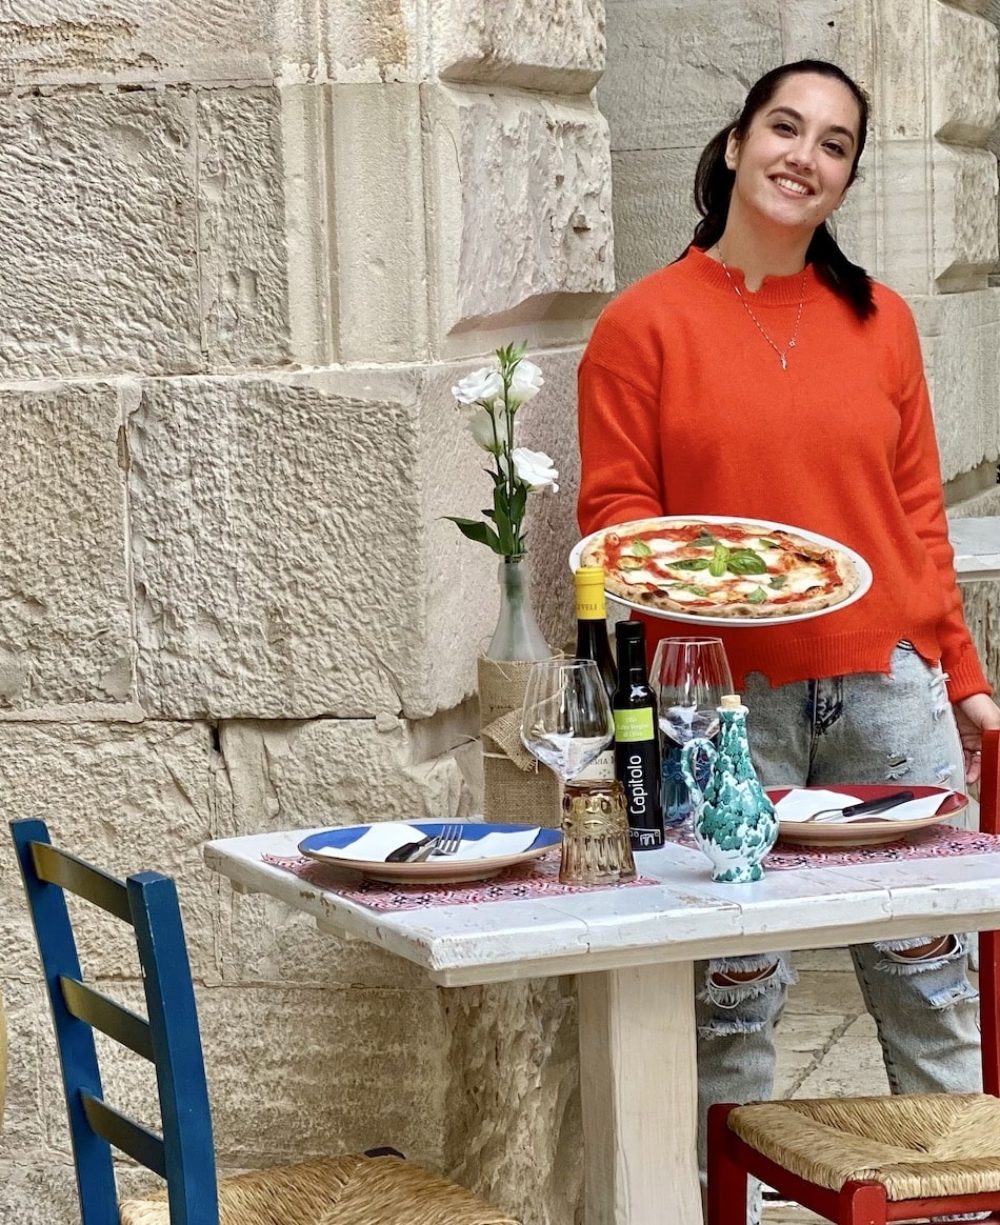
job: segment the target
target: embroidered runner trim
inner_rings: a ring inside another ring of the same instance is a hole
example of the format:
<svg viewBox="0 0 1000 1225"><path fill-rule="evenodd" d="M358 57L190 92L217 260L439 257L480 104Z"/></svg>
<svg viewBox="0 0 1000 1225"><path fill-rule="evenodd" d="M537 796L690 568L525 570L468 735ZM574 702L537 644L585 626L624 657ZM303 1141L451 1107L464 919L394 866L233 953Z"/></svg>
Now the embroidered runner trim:
<svg viewBox="0 0 1000 1225"><path fill-rule="evenodd" d="M555 851L530 863L509 868L489 880L457 883L419 884L392 884L358 879L354 875L348 880L340 869L328 866L304 856L281 856L265 853L261 857L264 862L287 870L306 882L377 911L397 911L416 908L514 900L524 900L593 891L597 889L617 889L657 885L659 881L643 877L623 884L606 886L565 885L558 881L559 853Z"/></svg>
<svg viewBox="0 0 1000 1225"><path fill-rule="evenodd" d="M763 862L764 870L783 870L885 863L916 859L970 855L1000 851L1000 836L940 824L926 827L903 836L896 841L877 845L834 848L798 846L780 841ZM691 833L686 827L675 827L665 831L668 839L688 848L699 849Z"/></svg>

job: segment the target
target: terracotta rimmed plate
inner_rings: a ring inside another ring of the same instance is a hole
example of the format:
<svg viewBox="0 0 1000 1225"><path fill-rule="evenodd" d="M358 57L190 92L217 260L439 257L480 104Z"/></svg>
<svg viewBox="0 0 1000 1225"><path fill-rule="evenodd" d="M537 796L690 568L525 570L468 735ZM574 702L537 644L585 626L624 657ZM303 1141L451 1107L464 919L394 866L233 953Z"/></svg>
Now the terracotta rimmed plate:
<svg viewBox="0 0 1000 1225"><path fill-rule="evenodd" d="M318 861L359 872L370 879L396 883L454 883L491 878L504 869L539 857L560 844L561 832L555 829L541 828L532 845L522 852L476 858L451 859L447 857L433 858L422 863L389 863L360 859L351 853L351 845L370 829L368 825L331 828L311 834L298 845L301 854ZM491 833L516 833L525 829L525 825L471 822L461 822L463 844L476 843ZM456 825L455 821L411 821L401 823L425 836L439 834L443 828Z"/></svg>
<svg viewBox="0 0 1000 1225"><path fill-rule="evenodd" d="M873 580L873 573L867 561L852 549L830 538L805 529L773 521L741 516L680 515L663 517L660 521L666 527L675 522L699 522L708 526L735 522L761 528L764 535L768 531L789 531L825 548L833 548L845 554L855 566L859 581L857 589L844 600L828 607L801 613L752 618L719 616L661 609L606 591L606 599L649 616L695 625L735 628L750 628L793 623L835 613L857 602L869 591ZM617 527L627 531L631 523L610 526L589 535L575 545L569 556L570 569L574 572L579 568L581 555L593 538Z"/></svg>
<svg viewBox="0 0 1000 1225"><path fill-rule="evenodd" d="M944 788L927 786L914 786L902 780L889 784L834 785L817 788L847 795L859 801L874 800L903 789L912 791L915 799L938 794L943 798L937 813L912 820L893 820L887 816L881 819L876 815L864 820L828 823L780 821L779 842L807 846L846 846L875 845L894 841L905 834L939 822L951 819L968 806L967 796ZM770 799L776 803L794 788L766 788Z"/></svg>

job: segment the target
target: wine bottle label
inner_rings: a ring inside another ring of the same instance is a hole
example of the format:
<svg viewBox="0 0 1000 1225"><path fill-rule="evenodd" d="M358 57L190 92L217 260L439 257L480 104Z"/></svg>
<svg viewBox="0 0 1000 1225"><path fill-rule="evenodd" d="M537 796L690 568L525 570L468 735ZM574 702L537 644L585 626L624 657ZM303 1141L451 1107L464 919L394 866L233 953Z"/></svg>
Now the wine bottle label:
<svg viewBox="0 0 1000 1225"><path fill-rule="evenodd" d="M612 746L600 753L600 754L571 781L576 782L585 782L608 781L615 779L616 775L615 751Z"/></svg>
<svg viewBox="0 0 1000 1225"><path fill-rule="evenodd" d="M652 708L647 707L638 709L614 709L615 740L620 743L651 741L655 742L656 735Z"/></svg>

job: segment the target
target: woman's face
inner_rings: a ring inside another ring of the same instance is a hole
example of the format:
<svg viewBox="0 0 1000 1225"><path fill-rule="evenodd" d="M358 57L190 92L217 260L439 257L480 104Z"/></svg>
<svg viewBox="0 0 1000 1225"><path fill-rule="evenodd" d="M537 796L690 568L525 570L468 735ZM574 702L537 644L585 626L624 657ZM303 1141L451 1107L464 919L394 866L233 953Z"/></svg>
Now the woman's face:
<svg viewBox="0 0 1000 1225"><path fill-rule="evenodd" d="M821 75L806 73L785 77L769 102L756 113L742 142L731 132L725 160L736 175L731 206L745 208L778 225L812 231L822 224L844 199L849 183L859 135L860 111L854 95L841 81Z"/></svg>

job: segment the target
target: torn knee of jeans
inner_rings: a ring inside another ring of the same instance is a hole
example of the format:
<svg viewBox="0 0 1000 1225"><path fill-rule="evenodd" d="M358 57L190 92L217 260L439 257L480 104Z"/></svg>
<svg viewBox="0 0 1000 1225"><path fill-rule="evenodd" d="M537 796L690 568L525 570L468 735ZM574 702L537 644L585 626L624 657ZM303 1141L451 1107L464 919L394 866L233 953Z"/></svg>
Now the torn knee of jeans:
<svg viewBox="0 0 1000 1225"><path fill-rule="evenodd" d="M908 756L904 754L895 754L891 753L886 756L886 774L885 776L887 780L896 780L904 777L909 773L911 766L911 762Z"/></svg>
<svg viewBox="0 0 1000 1225"><path fill-rule="evenodd" d="M721 1008L733 1009L748 1001L779 990L795 981L795 975L783 958L775 959L774 954L714 960L709 963L704 987L698 998ZM762 1026L740 1020L729 1031L707 1026L709 1032L750 1032ZM733 973L754 975L748 978L732 978Z"/></svg>
<svg viewBox="0 0 1000 1225"><path fill-rule="evenodd" d="M948 674L944 673L939 667L931 677L929 683L932 700L932 716L935 721L939 720L951 706L947 691Z"/></svg>
<svg viewBox="0 0 1000 1225"><path fill-rule="evenodd" d="M735 1015L728 1018L723 1017L714 1019L707 1023L698 1027L698 1033L701 1038L708 1040L758 1032L764 1029L770 1021L760 1018L748 1019Z"/></svg>
<svg viewBox="0 0 1000 1225"><path fill-rule="evenodd" d="M953 776L955 772L955 767L950 763L945 762L938 765L934 768L934 775L936 783L940 785L947 783Z"/></svg>
<svg viewBox="0 0 1000 1225"><path fill-rule="evenodd" d="M933 970L964 957L968 951L968 943L965 936L952 934L942 938L922 936L898 940L875 942L874 947L883 956L877 961L875 969L892 975L905 976ZM919 956L904 956L907 951L921 948L928 945L927 954Z"/></svg>

